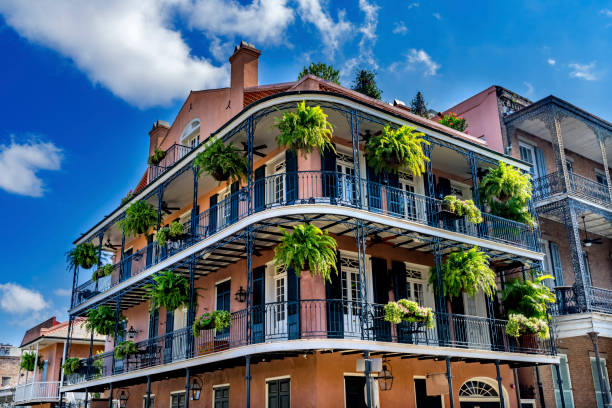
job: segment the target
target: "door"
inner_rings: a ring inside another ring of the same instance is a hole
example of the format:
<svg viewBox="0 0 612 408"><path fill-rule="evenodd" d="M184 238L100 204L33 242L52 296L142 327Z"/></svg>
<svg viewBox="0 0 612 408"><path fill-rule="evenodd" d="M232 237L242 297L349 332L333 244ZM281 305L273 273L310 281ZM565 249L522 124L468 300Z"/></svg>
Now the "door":
<svg viewBox="0 0 612 408"><path fill-rule="evenodd" d="M415 378L414 381L415 394L416 404L416 408L442 408L442 396L431 396L427 395L426 386L426 379L419 378Z"/></svg>
<svg viewBox="0 0 612 408"><path fill-rule="evenodd" d="M253 343L263 342L265 339L264 328L265 330L265 283L266 267L261 265L260 267L253 269L253 313L252 317L253 327L252 331Z"/></svg>
<svg viewBox="0 0 612 408"><path fill-rule="evenodd" d="M266 167L265 165L258 167L254 172L254 203L255 211L262 211L265 207L266 204L265 199Z"/></svg>
<svg viewBox="0 0 612 408"><path fill-rule="evenodd" d="M435 311L435 299L432 285L428 284L427 275L428 277L428 268L421 265L406 264L405 274L406 278L406 299L416 302L422 307L427 307ZM437 338L436 331L437 326L429 330L424 326L417 326L413 328L414 332L413 341L414 344L428 344L433 340Z"/></svg>
<svg viewBox="0 0 612 408"><path fill-rule="evenodd" d="M155 309L153 313L149 315L149 320L148 335L149 343L147 349L147 357L153 361L156 355L157 349L156 344L157 346L157 341L159 321L159 310Z"/></svg>
<svg viewBox="0 0 612 408"><path fill-rule="evenodd" d="M220 230L228 226L230 222L231 218L231 202L230 204L231 190L226 188L220 195L221 200L219 204L218 217L218 229Z"/></svg>
<svg viewBox="0 0 612 408"><path fill-rule="evenodd" d="M359 263L357 257L346 255L341 255L340 271L342 290L343 318L344 332L344 337L361 338L361 333L362 329L361 324L363 311L362 306L361 286L359 272Z"/></svg>
<svg viewBox="0 0 612 408"><path fill-rule="evenodd" d="M266 297L266 339L270 339L287 338L287 271L277 267L273 264L269 264L268 270Z"/></svg>
<svg viewBox="0 0 612 408"><path fill-rule="evenodd" d="M131 276L132 262L133 249L131 248L125 251L124 252L124 256L123 267L121 273L121 277L120 281L123 281L127 279Z"/></svg>
<svg viewBox="0 0 612 408"><path fill-rule="evenodd" d="M172 350L173 346L172 335L174 328L174 311L167 311L166 314L165 332L164 339L164 363L168 363L172 361L172 357L173 355Z"/></svg>
<svg viewBox="0 0 612 408"><path fill-rule="evenodd" d="M266 202L267 206L274 206L283 205L286 200L286 176L287 178L286 169L286 162L283 160L272 165L270 171L271 176L266 179L267 197Z"/></svg>
<svg viewBox="0 0 612 408"><path fill-rule="evenodd" d="M216 285L216 310L221 310L225 311L230 312L230 302L231 284L231 280L227 280ZM216 332L215 338L218 340L221 339L228 339L230 332L230 328L226 326L222 331Z"/></svg>
<svg viewBox="0 0 612 408"><path fill-rule="evenodd" d="M384 321L384 305L388 303L389 299L389 294L388 292L390 287L389 276L387 268L387 263L386 259L371 257L371 266L373 286L373 294L374 304L371 310L372 318L368 323L371 330L368 334L373 336L373 339L380 341L391 341L391 326L389 322Z"/></svg>
<svg viewBox="0 0 612 408"><path fill-rule="evenodd" d="M365 393L365 387L366 381L365 376L344 376L345 390L345 408L367 408Z"/></svg>
<svg viewBox="0 0 612 408"><path fill-rule="evenodd" d="M468 316L465 323L466 340L470 348L490 348L491 344L490 328L488 318L486 296L482 293L478 293L473 296L463 293L464 314Z"/></svg>
<svg viewBox="0 0 612 408"><path fill-rule="evenodd" d="M218 387L214 388L214 408L229 408L229 395L230 389L226 386L224 387Z"/></svg>
<svg viewBox="0 0 612 408"><path fill-rule="evenodd" d="M336 162L337 189L338 195L338 201L344 204L353 204L356 196L356 192L354 174L354 169L351 156L351 158L344 154L338 154Z"/></svg>
<svg viewBox="0 0 612 408"><path fill-rule="evenodd" d="M290 379L281 379L275 380L267 381L267 397L268 401L267 408L290 408L291 404L290 397Z"/></svg>
<svg viewBox="0 0 612 408"><path fill-rule="evenodd" d="M186 358L187 340L187 335L188 331L185 329L187 325L187 308L176 309L173 314L174 321L173 326L174 331L172 337L172 360L174 361Z"/></svg>

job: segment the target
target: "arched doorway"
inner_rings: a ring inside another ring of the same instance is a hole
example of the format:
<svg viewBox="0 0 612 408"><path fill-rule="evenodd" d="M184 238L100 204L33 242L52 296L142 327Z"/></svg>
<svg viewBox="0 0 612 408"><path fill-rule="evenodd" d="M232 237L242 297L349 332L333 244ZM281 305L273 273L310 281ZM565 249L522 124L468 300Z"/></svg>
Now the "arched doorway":
<svg viewBox="0 0 612 408"><path fill-rule="evenodd" d="M488 378L479 378L471 378L463 384L459 391L460 408L499 408L500 404L500 398L496 380ZM506 407L508 406L508 397L506 392L503 389L504 395L504 399Z"/></svg>

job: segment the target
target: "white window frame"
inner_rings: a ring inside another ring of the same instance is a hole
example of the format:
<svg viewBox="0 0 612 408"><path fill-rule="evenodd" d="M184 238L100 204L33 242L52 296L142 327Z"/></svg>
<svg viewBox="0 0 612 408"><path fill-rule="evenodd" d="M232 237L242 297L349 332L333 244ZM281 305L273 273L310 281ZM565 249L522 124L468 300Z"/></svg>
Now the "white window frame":
<svg viewBox="0 0 612 408"><path fill-rule="evenodd" d="M186 146L192 147L191 141L198 138L201 134L200 130L201 128L201 120L198 118L194 118L184 127L179 140L179 144ZM193 126L193 123L197 121L198 122L198 126ZM184 143L189 139L189 143Z"/></svg>
<svg viewBox="0 0 612 408"><path fill-rule="evenodd" d="M428 297L429 291L429 283L428 279L429 267L425 265L407 262L404 262L406 269L410 269L419 271L423 274L421 279L412 278L406 277L406 284L409 281L415 283L423 283L423 304L422 306L431 308L435 312L435 297L433 300L433 304L430 304Z"/></svg>
<svg viewBox="0 0 612 408"><path fill-rule="evenodd" d="M273 381L285 379L289 379L290 381L290 405L291 407L292 391L292 386L291 375L286 375L282 376L272 377L265 378L264 382L265 386L265 408L269 408L268 391L268 382Z"/></svg>
<svg viewBox="0 0 612 408"><path fill-rule="evenodd" d="M146 399L147 397L146 392L143 396L143 408L147 407L146 406ZM150 396L153 400L153 402L155 398L155 394L151 393ZM154 406L155 408L155 403Z"/></svg>
<svg viewBox="0 0 612 408"><path fill-rule="evenodd" d="M605 357L600 356L600 360L603 364L603 377L604 382L609 386L609 377L607 369L607 362ZM600 401L597 398L598 393L595 387L595 384L599 384L599 378L597 373L592 373L593 377L594 385L594 389L596 402ZM597 360L595 356L590 356L589 359L591 370L593 372L593 365L597 366ZM601 407L597 402L597 408L604 408L603 401L603 394L607 391L600 389L599 393L601 396L602 403Z"/></svg>
<svg viewBox="0 0 612 408"><path fill-rule="evenodd" d="M175 391L171 391L170 394L169 406L167 407L171 408L172 406L172 396L174 395L181 394L185 394L185 390L183 389L184 390ZM185 395L185 399L189 398L188 397L188 395Z"/></svg>
<svg viewBox="0 0 612 408"><path fill-rule="evenodd" d="M533 144L525 141L519 140L519 156L520 154L520 148L522 147L526 149L531 150L530 151L532 155L533 163L530 163L532 167L532 176L536 177L539 173L538 165L535 152L537 147Z"/></svg>
<svg viewBox="0 0 612 408"><path fill-rule="evenodd" d="M226 383L222 384L216 384L212 386L211 401L211 407L214 407L215 399L215 392L217 388L226 388L224 387L230 388L230 392L231 392L231 388L230 383Z"/></svg>
<svg viewBox="0 0 612 408"><path fill-rule="evenodd" d="M568 380L568 385L564 380L563 385L563 389L564 393L569 391L571 398L571 407L575 407L574 399L573 394L573 390L571 377L571 373L569 367L569 361L566 354L560 353L557 356L561 359L565 358L565 365L567 366ZM558 392L558 382L556 369L551 365L551 370L553 386L553 397L556 402L556 392ZM565 396L559 393L561 400ZM570 408L569 406L565 408ZM560 369L561 372L561 366Z"/></svg>

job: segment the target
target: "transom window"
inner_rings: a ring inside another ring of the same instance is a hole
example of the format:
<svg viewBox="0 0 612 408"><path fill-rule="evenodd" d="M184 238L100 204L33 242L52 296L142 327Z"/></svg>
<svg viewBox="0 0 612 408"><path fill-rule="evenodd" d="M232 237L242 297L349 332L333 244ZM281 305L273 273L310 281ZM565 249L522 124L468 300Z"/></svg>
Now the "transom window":
<svg viewBox="0 0 612 408"><path fill-rule="evenodd" d="M459 396L462 397L478 398L479 397L499 397L498 391L490 385L484 382L480 381L475 381L471 380L464 383L461 387L459 392Z"/></svg>

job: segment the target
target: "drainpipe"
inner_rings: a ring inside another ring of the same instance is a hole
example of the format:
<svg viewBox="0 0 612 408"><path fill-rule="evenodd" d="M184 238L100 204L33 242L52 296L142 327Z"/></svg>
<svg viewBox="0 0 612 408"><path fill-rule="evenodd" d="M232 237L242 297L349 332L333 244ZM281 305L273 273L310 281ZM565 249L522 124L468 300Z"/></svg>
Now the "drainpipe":
<svg viewBox="0 0 612 408"><path fill-rule="evenodd" d="M564 396L563 387L563 381L561 375L560 368L559 364L555 364L555 368L557 376L558 383L558 387L561 398L561 408L566 408L565 400Z"/></svg>
<svg viewBox="0 0 612 408"><path fill-rule="evenodd" d="M109 396L108 408L113 408L113 384L111 381L110 385Z"/></svg>
<svg viewBox="0 0 612 408"><path fill-rule="evenodd" d="M521 406L521 395L519 383L518 372L516 368L514 368L513 371L514 381L515 385L515 389L518 405L519 406Z"/></svg>
<svg viewBox="0 0 612 408"><path fill-rule="evenodd" d="M498 386L500 402L500 408L505 408L504 394L503 393L502 379L500 371L500 362L499 360L495 360L496 369Z"/></svg>
<svg viewBox="0 0 612 408"><path fill-rule="evenodd" d="M150 408L151 387L151 378L149 374L147 377L147 387L145 404L145 408Z"/></svg>
<svg viewBox="0 0 612 408"><path fill-rule="evenodd" d="M250 356L245 356L246 362L246 371L245 375L246 387L246 405L245 403L246 408L250 408L250 383L251 379L250 368Z"/></svg>
<svg viewBox="0 0 612 408"><path fill-rule="evenodd" d="M450 408L454 408L454 397L452 380L451 365L450 357L446 357L446 365L447 371L446 375L447 377L449 390L449 394Z"/></svg>
<svg viewBox="0 0 612 408"><path fill-rule="evenodd" d="M368 408L373 408L371 390L371 364L369 351L365 350L364 353L365 372L366 386L366 404Z"/></svg>

